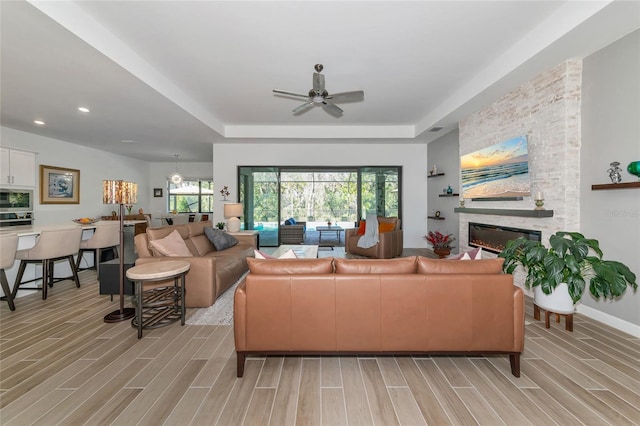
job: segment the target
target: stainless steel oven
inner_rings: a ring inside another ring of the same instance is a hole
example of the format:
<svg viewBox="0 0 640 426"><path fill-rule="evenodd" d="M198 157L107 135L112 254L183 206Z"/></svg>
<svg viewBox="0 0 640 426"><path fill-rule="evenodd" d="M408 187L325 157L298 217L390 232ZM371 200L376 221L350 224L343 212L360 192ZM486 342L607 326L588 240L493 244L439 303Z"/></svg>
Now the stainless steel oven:
<svg viewBox="0 0 640 426"><path fill-rule="evenodd" d="M8 226L27 225L32 225L34 217L33 210L33 190L16 189L0 188L0 227Z"/></svg>

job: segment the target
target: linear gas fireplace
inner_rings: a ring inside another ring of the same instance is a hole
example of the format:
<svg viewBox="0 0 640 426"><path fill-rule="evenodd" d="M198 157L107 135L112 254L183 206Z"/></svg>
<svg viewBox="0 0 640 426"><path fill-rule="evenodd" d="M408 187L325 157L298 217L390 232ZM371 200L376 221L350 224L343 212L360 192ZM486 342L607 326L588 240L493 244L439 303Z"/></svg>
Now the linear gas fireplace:
<svg viewBox="0 0 640 426"><path fill-rule="evenodd" d="M508 241L523 237L535 241L541 241L541 232L539 231L506 227L484 224L470 222L468 235L469 237L468 245L475 247L481 247L485 250L495 253L499 253L505 248Z"/></svg>

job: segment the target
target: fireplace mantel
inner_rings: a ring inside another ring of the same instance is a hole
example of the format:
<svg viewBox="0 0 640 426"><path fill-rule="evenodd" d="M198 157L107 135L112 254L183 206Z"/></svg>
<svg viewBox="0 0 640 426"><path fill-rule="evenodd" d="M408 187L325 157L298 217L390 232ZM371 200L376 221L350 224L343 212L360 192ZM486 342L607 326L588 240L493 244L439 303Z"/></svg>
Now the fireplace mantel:
<svg viewBox="0 0 640 426"><path fill-rule="evenodd" d="M481 214L488 215L511 216L523 217L542 218L553 217L553 210L530 210L506 209L473 208L460 207L454 208L454 212L458 213Z"/></svg>

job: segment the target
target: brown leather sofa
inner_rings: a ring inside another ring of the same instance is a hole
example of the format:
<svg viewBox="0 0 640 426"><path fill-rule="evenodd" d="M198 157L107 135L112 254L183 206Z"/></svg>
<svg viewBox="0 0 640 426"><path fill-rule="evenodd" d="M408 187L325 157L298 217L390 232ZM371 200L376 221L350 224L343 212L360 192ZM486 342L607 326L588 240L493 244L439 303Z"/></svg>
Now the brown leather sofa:
<svg viewBox="0 0 640 426"><path fill-rule="evenodd" d="M146 233L135 235L135 245L138 257L135 265L170 260L186 260L192 265L186 276L186 281L185 285L186 293L185 297L186 307L207 307L213 305L218 297L231 286L248 270L247 257L254 257L254 239L253 235L241 236L235 235L240 241L237 245L218 252L204 233L204 228L213 226L211 221L152 228L147 228ZM162 239L175 230L179 231L193 257L167 257L152 251L149 242L156 239Z"/></svg>
<svg viewBox="0 0 640 426"><path fill-rule="evenodd" d="M358 235L358 228L345 229L345 252L351 254L380 259L388 259L401 256L403 249L403 232L400 228L400 220L395 217L388 218L382 217L378 217L379 223L393 223L395 227L392 231L384 232L379 233L379 243L372 247L368 248L363 248L356 246L362 235Z"/></svg>
<svg viewBox="0 0 640 426"><path fill-rule="evenodd" d="M522 289L513 285L513 275L502 273L503 259L487 259L470 261L454 260L437 260L420 257L409 257L388 260L321 258L317 259L272 260L248 259L250 272L236 290L234 304L234 328L238 378L242 376L246 355L361 354L456 354L473 355L499 353L509 355L512 375L520 377L520 356L524 346L524 301Z"/></svg>

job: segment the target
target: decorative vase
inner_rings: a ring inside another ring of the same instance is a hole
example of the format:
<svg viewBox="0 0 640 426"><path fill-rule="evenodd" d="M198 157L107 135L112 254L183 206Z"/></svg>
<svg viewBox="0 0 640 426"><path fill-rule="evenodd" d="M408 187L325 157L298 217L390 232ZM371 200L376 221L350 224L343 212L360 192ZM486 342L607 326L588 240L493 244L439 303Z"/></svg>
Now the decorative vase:
<svg viewBox="0 0 640 426"><path fill-rule="evenodd" d="M453 194L453 190L450 184L447 188L446 193L450 195L451 194Z"/></svg>
<svg viewBox="0 0 640 426"><path fill-rule="evenodd" d="M434 251L434 253L438 255L441 259L446 257L450 255L450 249L448 248L436 248L432 251Z"/></svg>
<svg viewBox="0 0 640 426"><path fill-rule="evenodd" d="M546 311L562 314L570 314L575 312L575 306L569 294L567 283L559 283L550 295L548 295L543 292L540 285L534 287L534 292L535 304Z"/></svg>
<svg viewBox="0 0 640 426"><path fill-rule="evenodd" d="M640 161L635 161L628 164L627 171L631 174L632 174L636 176L640 179Z"/></svg>

